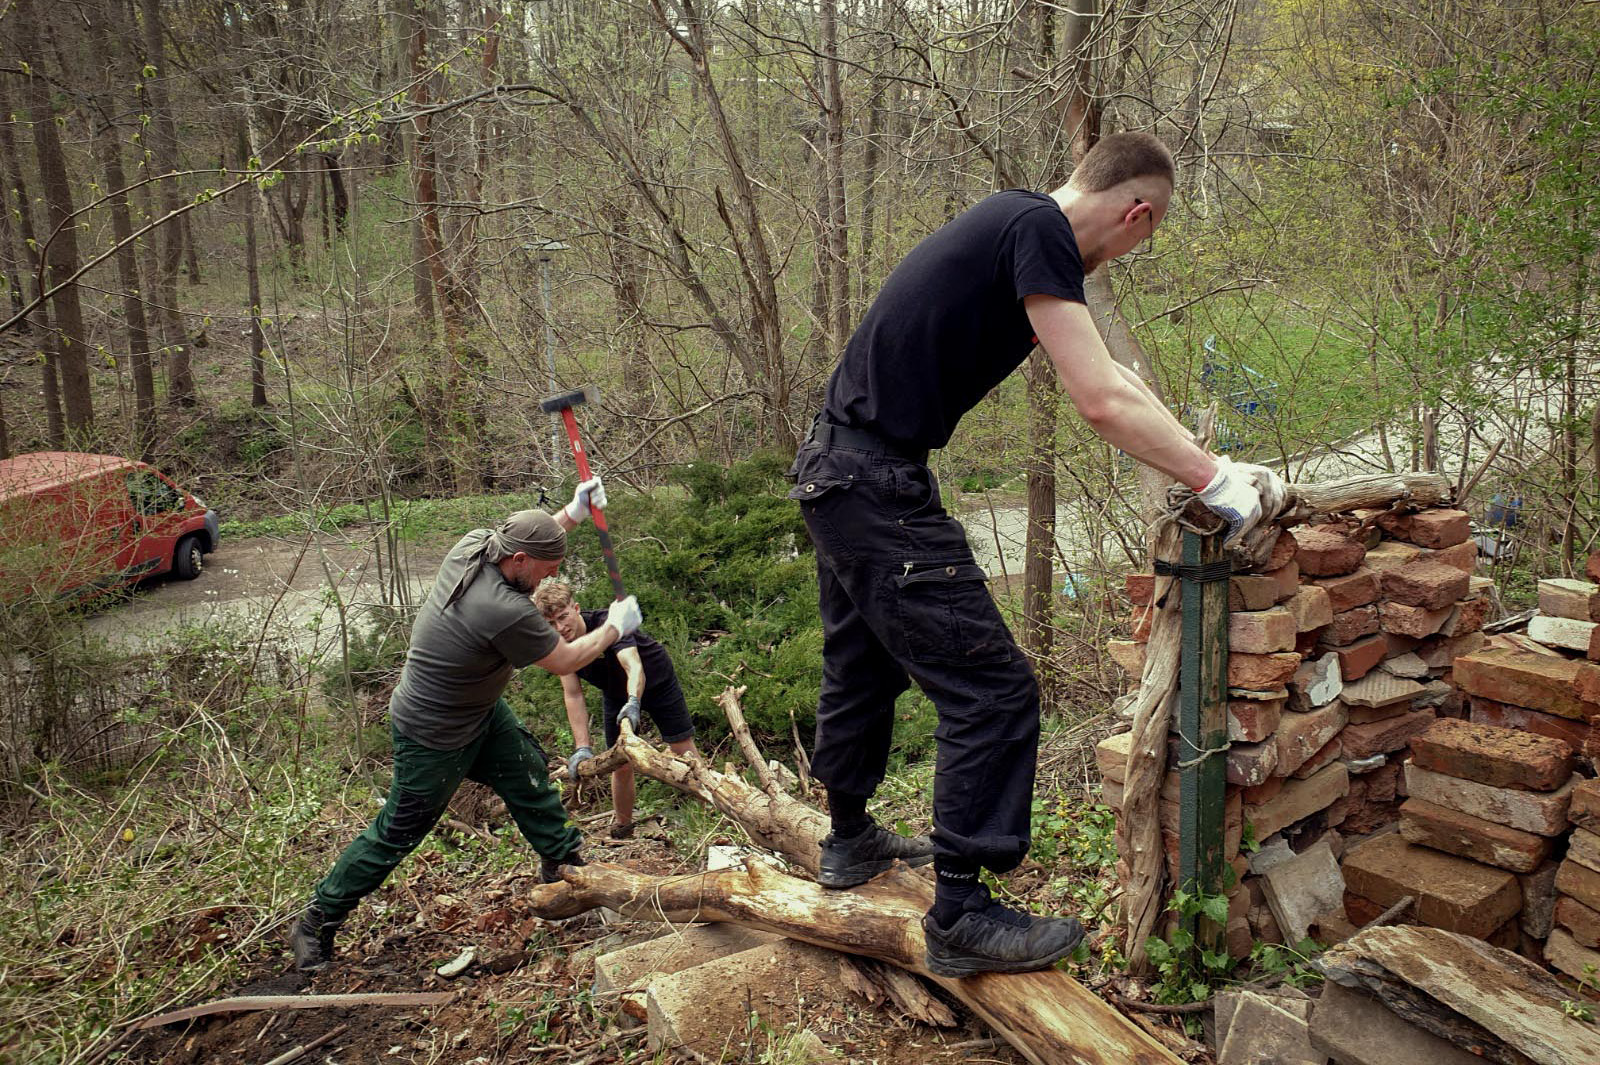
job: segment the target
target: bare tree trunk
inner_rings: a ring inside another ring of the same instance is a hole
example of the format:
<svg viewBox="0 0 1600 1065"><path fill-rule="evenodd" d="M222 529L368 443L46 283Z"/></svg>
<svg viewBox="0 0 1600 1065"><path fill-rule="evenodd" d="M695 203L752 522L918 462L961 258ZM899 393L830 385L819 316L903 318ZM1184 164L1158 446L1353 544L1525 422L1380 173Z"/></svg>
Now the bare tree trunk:
<svg viewBox="0 0 1600 1065"><path fill-rule="evenodd" d="M46 238L41 289L46 289L77 272L79 257L70 178L53 111L50 88L44 76L45 65L33 0L18 0L15 20L20 52L32 64L33 74L23 80L48 213L50 232ZM94 421L84 325L78 284L65 284L50 301L54 330L47 347L53 350L61 376L61 392L65 414L65 434L74 444L87 445L93 435Z"/></svg>
<svg viewBox="0 0 1600 1065"><path fill-rule="evenodd" d="M245 189L241 201L246 249L247 296L250 340L251 407L258 409L270 406L266 388L264 357L264 338L261 323L261 300L258 246L256 228L256 201L258 193L253 184ZM249 167L252 154L243 116L237 120L237 144L241 169Z"/></svg>
<svg viewBox="0 0 1600 1065"><path fill-rule="evenodd" d="M8 226L13 215L16 219L20 246L18 251L16 296L24 296L22 276L27 276L31 288L23 302L39 297L38 281L40 273L32 206L10 122L0 122L0 173L4 179L4 189L0 191L0 214L5 214ZM0 115L11 115L12 109L7 90L8 79L0 77ZM20 332L32 332L32 324L25 318L19 328Z"/></svg>
<svg viewBox="0 0 1600 1065"><path fill-rule="evenodd" d="M178 141L167 84L172 72L167 62L160 0L140 0L146 69L153 72L144 81L149 107L149 134L155 172L163 176L158 183L162 214L169 217L181 207L181 193L175 175L179 167ZM181 314L177 281L182 252L182 231L174 221L161 225L155 235L160 247L159 270L151 285L164 319L164 333L169 352L169 402L185 406L195 404L197 397L187 333Z"/></svg>
<svg viewBox="0 0 1600 1065"><path fill-rule="evenodd" d="M837 27L838 17L838 0L821 0L820 13L823 58L822 62L824 94L823 134L828 211L826 228L832 317L829 328L834 350L841 350L849 335L851 324L849 248L845 190L844 139L844 107Z"/></svg>
<svg viewBox="0 0 1600 1065"><path fill-rule="evenodd" d="M193 225L193 213L182 216L182 225L183 243L185 255L185 267L188 277L189 286L198 286L202 281L197 251L195 243Z"/></svg>

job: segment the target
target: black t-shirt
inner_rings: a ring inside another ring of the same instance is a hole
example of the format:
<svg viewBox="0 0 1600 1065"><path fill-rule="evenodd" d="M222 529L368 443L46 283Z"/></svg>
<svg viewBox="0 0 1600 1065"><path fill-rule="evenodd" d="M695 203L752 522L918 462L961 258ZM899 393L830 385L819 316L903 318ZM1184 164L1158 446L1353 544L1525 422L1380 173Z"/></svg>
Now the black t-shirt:
<svg viewBox="0 0 1600 1065"><path fill-rule="evenodd" d="M868 430L895 441L931 449L946 445L961 417L1025 359L1037 341L1022 302L1027 295L1043 294L1085 304L1083 264L1071 226L1053 198L1033 191L1007 190L990 196L922 240L893 271L850 340L828 386L823 413L828 422Z"/></svg>
<svg viewBox="0 0 1600 1065"><path fill-rule="evenodd" d="M638 649L646 680L645 701L655 692L665 693L678 689L678 682L670 657L662 645L642 630L636 630L633 634L621 638L614 643L597 659L576 671L579 677L619 702L627 700L627 674L616 654L621 648L634 647ZM589 632L606 624L607 610L579 611Z"/></svg>

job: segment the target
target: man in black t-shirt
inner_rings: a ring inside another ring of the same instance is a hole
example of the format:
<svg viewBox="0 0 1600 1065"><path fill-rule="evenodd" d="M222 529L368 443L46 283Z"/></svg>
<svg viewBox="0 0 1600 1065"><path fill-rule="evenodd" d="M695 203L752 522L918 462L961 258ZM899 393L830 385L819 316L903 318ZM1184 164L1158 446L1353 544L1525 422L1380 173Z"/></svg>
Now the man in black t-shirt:
<svg viewBox="0 0 1600 1065"><path fill-rule="evenodd" d="M579 764L593 757L588 710L580 679L601 690L605 746L612 747L620 736L619 718L627 718L637 734L644 714L649 716L672 751L680 754L695 749L693 721L669 655L659 642L640 629L610 645L603 655L577 671L561 678L566 709L576 748L567 766L574 781ZM583 611L575 601L568 583L548 579L535 591L534 603L563 640L575 641L606 621L607 611ZM614 820L610 835L615 839L630 839L633 829L635 782L632 766L626 763L612 772Z"/></svg>
<svg viewBox="0 0 1600 1065"><path fill-rule="evenodd" d="M936 899L924 922L928 969L943 977L1045 968L1071 951L1083 934L1076 919L1038 918L994 903L979 878L982 869L1007 872L1027 853L1039 726L1038 684L990 597L961 525L944 511L926 456L949 441L960 419L1042 343L1076 409L1108 443L1189 486L1228 524L1232 544L1261 519L1262 497L1283 487L1272 472L1209 455L1135 374L1113 363L1085 305L1084 276L1148 238L1167 212L1175 178L1171 154L1153 135L1117 133L1085 155L1068 184L1048 195L1015 189L992 195L924 239L894 270L850 339L827 388L824 406L793 463L794 490L816 550L825 647L812 774L828 788L832 832L823 841L819 882L835 889L862 883L898 860L936 865ZM877 827L865 810L887 767L895 701L914 679L938 708L932 837L907 839Z"/></svg>

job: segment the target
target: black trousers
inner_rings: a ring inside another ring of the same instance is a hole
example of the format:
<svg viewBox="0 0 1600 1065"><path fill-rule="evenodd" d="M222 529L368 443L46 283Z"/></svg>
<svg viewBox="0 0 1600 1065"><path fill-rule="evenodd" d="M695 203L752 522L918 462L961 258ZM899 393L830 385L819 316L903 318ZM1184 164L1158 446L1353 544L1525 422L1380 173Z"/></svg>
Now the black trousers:
<svg viewBox="0 0 1600 1065"><path fill-rule="evenodd" d="M816 552L824 646L813 775L831 789L869 796L884 778L890 746L895 702L914 679L938 710L932 836L937 854L971 861L1001 873L1017 866L1028 849L1039 730L1039 695L1035 676L997 610L960 524L944 511L934 477L925 465L873 449L805 443L791 472L798 478L790 497L799 501Z"/></svg>

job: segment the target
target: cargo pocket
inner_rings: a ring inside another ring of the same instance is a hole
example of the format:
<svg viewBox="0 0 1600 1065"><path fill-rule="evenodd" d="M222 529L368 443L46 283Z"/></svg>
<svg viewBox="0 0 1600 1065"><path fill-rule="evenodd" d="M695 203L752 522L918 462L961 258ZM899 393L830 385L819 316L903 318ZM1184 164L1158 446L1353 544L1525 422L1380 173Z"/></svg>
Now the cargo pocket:
<svg viewBox="0 0 1600 1065"><path fill-rule="evenodd" d="M914 662L957 665L995 663L1010 659L1013 648L1011 637L987 589L987 576L980 567L968 560L921 560L902 564L902 572L894 575L898 613L909 655Z"/></svg>
<svg viewBox="0 0 1600 1065"><path fill-rule="evenodd" d="M787 498L804 503L812 503L817 502L836 492L848 491L855 481L836 477L814 477L806 480L797 481L794 487L787 494Z"/></svg>

